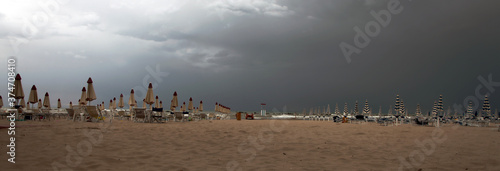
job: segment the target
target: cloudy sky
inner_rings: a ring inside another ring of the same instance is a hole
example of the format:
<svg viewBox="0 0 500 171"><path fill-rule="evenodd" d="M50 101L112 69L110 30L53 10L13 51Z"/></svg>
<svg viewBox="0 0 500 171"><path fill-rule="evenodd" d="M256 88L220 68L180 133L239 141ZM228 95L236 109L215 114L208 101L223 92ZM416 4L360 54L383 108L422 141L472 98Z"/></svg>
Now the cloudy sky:
<svg viewBox="0 0 500 171"><path fill-rule="evenodd" d="M443 93L445 107L463 103L466 97L475 95L476 88L482 85L478 77L482 76L487 80L490 73L494 82L500 82L499 11L500 1L470 1L466 0L414 1L401 0L399 5L395 2L370 0L300 1L268 0L239 1L233 0L189 1L112 0L108 1L37 1L19 0L0 2L0 58L2 62L2 70L6 71L6 61L9 56L17 56L17 71L21 74L26 97L31 86L37 85L40 97L46 92L50 93L53 106L59 97L65 105L78 100L88 77L92 77L99 102L107 102L123 93L127 99L131 88L135 88L138 97L144 97L145 85L151 81L154 85L154 92L163 102L170 102L173 92L177 91L181 102L193 97L195 101L203 100L206 109L212 110L215 102L219 102L236 110L259 110L261 101L267 103L269 109L276 108L281 111L286 104L287 111L298 112L313 107L331 105L332 111L337 102L341 109L346 101L351 109L357 99L361 104L367 99L376 114L380 105L385 114L390 105L394 105L395 96L399 93L412 114L418 102L425 111L431 110L434 101ZM351 55L349 64L339 45L344 42L355 47L355 26L366 32L364 27L377 21L370 13L388 9L392 5L397 5L399 12L391 14L391 20L381 27L366 46ZM495 109L500 107L500 85L491 89L482 88L479 93L491 93L490 101ZM0 84L0 92L4 99L7 95L7 84ZM6 74L1 74L0 79L7 80Z"/></svg>

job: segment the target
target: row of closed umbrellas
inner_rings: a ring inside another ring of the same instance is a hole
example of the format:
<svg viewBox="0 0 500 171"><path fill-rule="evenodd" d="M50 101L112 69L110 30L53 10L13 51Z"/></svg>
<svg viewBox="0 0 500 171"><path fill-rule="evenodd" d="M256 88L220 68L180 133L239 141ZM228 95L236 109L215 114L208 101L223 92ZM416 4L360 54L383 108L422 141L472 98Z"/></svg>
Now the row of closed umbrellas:
<svg viewBox="0 0 500 171"><path fill-rule="evenodd" d="M38 103L38 108L42 108L42 106L47 108L50 109L50 102L49 93L47 92L46 91L45 96L43 102L42 104L42 100L38 98L38 95L36 86L34 84L32 87L29 95L28 102L25 102L24 97L25 97L24 92L22 88L22 81L21 83L22 78L21 78L20 74L17 74L15 78L14 84L13 97L15 99L14 104L19 106L24 107L30 108L30 102L33 106L36 103ZM3 105L3 101L1 95L0 97L0 107L4 106ZM61 102L59 98L57 107L61 109Z"/></svg>
<svg viewBox="0 0 500 171"><path fill-rule="evenodd" d="M22 88L21 76L18 73L15 78L14 87L16 88L13 90L14 98L16 99L15 104L20 104L23 108L25 103L28 109L30 103L33 105L38 102L38 108L46 107L46 108L50 109L50 103L49 94L50 93L46 92L43 102L38 97L37 89L35 85L32 86L27 104L24 100L24 92ZM90 106L90 102L97 99L95 91L93 86L93 82L90 76L87 82L87 87L83 87L82 90L81 97L78 101L78 105L87 105L87 102ZM184 111L188 110L196 112L203 111L203 101L200 100L199 107L193 107L193 99L190 97L187 107L185 102L180 106L178 102L177 92L174 92L173 97L171 101L170 110L175 111L177 107L181 107L180 108L180 111ZM143 107L145 108L147 103L151 109L153 106L151 105L155 104L154 108L163 108L163 102L159 100L159 96L154 96L152 83L149 84L145 99L143 99ZM116 103L116 98L110 99L109 109L115 109L118 107L122 108L125 106L123 98L123 94L121 94L119 99L118 106ZM216 102L215 109L216 112L226 113L230 113L230 108L226 106ZM130 93L130 97L128 103L130 107L138 106L134 96L134 90L132 89ZM101 109L104 109L104 101L98 105ZM61 109L61 101L59 98L58 101L57 107ZM0 109L3 105L3 101L0 95ZM70 100L70 109L73 105Z"/></svg>

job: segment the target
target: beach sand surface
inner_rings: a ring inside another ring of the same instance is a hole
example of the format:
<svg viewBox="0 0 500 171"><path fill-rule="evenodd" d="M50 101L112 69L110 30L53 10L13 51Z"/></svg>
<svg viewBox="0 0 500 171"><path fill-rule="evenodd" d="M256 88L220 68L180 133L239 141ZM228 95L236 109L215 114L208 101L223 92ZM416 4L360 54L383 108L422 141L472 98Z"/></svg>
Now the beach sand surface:
<svg viewBox="0 0 500 171"><path fill-rule="evenodd" d="M397 170L401 168L408 170L500 170L500 133L496 127L468 127L444 125L440 128L407 125L393 126L382 126L373 123L353 124L343 124L324 121L282 120L225 120L155 123L139 123L123 120L101 123L75 122L60 119L51 121L16 121L16 153L15 164L8 162L7 146L10 142L7 128L0 129L0 141L2 152L0 170L180 170L184 171L201 170L365 170ZM0 125L6 126L10 123L3 118Z"/></svg>

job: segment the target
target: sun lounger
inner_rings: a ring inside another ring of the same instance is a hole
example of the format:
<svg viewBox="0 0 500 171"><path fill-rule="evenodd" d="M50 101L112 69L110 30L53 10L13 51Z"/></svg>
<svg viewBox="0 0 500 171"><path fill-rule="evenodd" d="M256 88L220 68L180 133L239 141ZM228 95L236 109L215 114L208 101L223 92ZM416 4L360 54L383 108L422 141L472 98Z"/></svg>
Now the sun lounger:
<svg viewBox="0 0 500 171"><path fill-rule="evenodd" d="M184 120L184 116L183 112L174 112L173 116L174 114L174 122L177 120L183 121Z"/></svg>
<svg viewBox="0 0 500 171"><path fill-rule="evenodd" d="M85 116L88 121L94 121L99 122L100 120L104 121L104 118L103 118L101 113L99 111L96 106L86 106L86 116Z"/></svg>
<svg viewBox="0 0 500 171"><path fill-rule="evenodd" d="M137 122L142 119L143 124L145 121L146 123L147 118L146 117L146 109L144 108L134 108L133 111L134 118L134 122Z"/></svg>

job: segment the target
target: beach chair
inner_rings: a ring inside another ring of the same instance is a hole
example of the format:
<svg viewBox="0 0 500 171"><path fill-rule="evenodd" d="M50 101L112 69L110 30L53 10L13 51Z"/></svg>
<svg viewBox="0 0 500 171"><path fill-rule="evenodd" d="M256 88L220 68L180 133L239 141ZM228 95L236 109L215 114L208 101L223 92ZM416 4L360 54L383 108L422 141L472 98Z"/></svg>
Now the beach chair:
<svg viewBox="0 0 500 171"><path fill-rule="evenodd" d="M168 113L164 115L167 115L165 117L167 121L174 120L175 118L173 114L173 112L166 112Z"/></svg>
<svg viewBox="0 0 500 171"><path fill-rule="evenodd" d="M97 108L97 106L86 106L86 111L85 116L86 114L85 118L87 119L88 118L87 122L88 121L94 121L99 122L100 120L104 121L104 118L103 118L101 113L100 112Z"/></svg>
<svg viewBox="0 0 500 171"><path fill-rule="evenodd" d="M126 115L125 112L126 111L118 111L117 114L118 118L119 116L121 121L123 118L127 118L127 120L130 120L131 116L130 115Z"/></svg>
<svg viewBox="0 0 500 171"><path fill-rule="evenodd" d="M163 113L163 108L152 108L152 109L151 113L152 111L150 118L151 116L151 122L155 122L162 123Z"/></svg>
<svg viewBox="0 0 500 171"><path fill-rule="evenodd" d="M210 120L214 120L216 118L215 114L211 113L208 114L208 119Z"/></svg>
<svg viewBox="0 0 500 171"><path fill-rule="evenodd" d="M75 113L74 109L70 108L66 108L67 114L68 112L68 117L67 118L68 120L74 118L75 116L74 117Z"/></svg>
<svg viewBox="0 0 500 171"><path fill-rule="evenodd" d="M182 112L174 112L173 116L174 114L174 122L177 120L183 121L184 119L184 113Z"/></svg>
<svg viewBox="0 0 500 171"><path fill-rule="evenodd" d="M142 122L145 123L147 119L146 116L146 109L144 108L134 108L133 111L134 118L134 122L137 122L142 119Z"/></svg>
<svg viewBox="0 0 500 171"><path fill-rule="evenodd" d="M200 120L203 119L207 120L207 114L203 113L201 113L200 116Z"/></svg>

